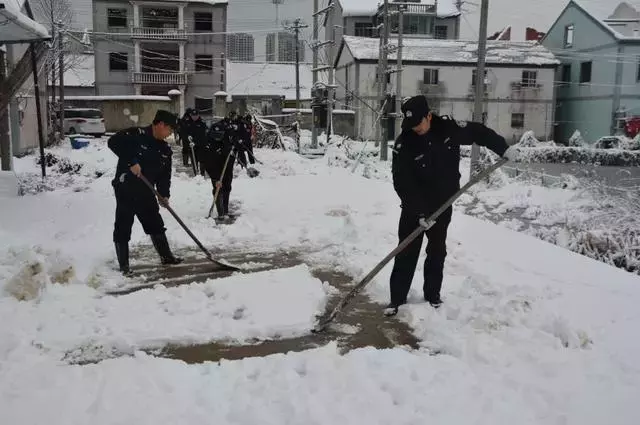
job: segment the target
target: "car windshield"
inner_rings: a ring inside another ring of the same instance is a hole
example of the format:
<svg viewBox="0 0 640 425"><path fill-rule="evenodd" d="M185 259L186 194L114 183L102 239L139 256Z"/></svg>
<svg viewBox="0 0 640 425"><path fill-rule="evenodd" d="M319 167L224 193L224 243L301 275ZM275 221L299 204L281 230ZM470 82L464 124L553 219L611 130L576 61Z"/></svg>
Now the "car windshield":
<svg viewBox="0 0 640 425"><path fill-rule="evenodd" d="M97 119L102 118L101 110L88 109L86 110L65 110L65 118L82 118Z"/></svg>

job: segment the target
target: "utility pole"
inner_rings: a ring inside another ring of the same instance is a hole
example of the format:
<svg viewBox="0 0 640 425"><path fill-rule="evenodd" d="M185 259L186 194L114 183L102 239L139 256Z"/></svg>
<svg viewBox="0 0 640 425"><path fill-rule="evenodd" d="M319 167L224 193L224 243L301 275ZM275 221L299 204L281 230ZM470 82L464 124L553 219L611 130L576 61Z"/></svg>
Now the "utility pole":
<svg viewBox="0 0 640 425"><path fill-rule="evenodd" d="M478 62L476 78L473 121L478 122L483 122L484 103L485 93L485 68L486 56L487 34L487 27L489 0L482 0L481 7L478 47ZM472 177L477 173L479 166L479 159L480 147L474 143L471 150L471 156L470 177Z"/></svg>
<svg viewBox="0 0 640 425"><path fill-rule="evenodd" d="M334 86L334 65L333 48L331 48L328 55L329 61L329 72L328 85L327 108L326 138L326 144L328 145L330 141L332 129L333 107L333 102L335 90L333 86ZM331 40L335 40L335 26L331 27L332 35ZM329 30L327 28L325 31Z"/></svg>
<svg viewBox="0 0 640 425"><path fill-rule="evenodd" d="M396 138L400 135L401 131L402 113L401 115L402 95L402 74L403 34L404 6L399 5L398 16L398 39L396 68L396 101L395 128Z"/></svg>
<svg viewBox="0 0 640 425"><path fill-rule="evenodd" d="M296 101L297 117L300 113L300 107L301 109L300 100L301 96L300 92L299 71L299 35L300 29L309 27L306 25L301 25L301 18L296 18L293 26L289 28L294 30L295 38L295 54L296 66L295 70L296 80Z"/></svg>
<svg viewBox="0 0 640 425"><path fill-rule="evenodd" d="M318 79L317 71L318 65L318 49L316 45L318 42L318 10L319 4L318 0L313 0L313 34L312 38L314 46L313 47L313 58L312 81L312 87L315 89ZM315 115L316 111L316 108L312 107L312 134L311 149L317 149L318 145L317 136L316 119Z"/></svg>
<svg viewBox="0 0 640 425"><path fill-rule="evenodd" d="M52 53L51 55L47 54L48 58L48 66L50 66L51 74L51 96L49 106L47 109L47 114L49 119L49 123L54 125L52 128L55 128L55 121L53 112L55 103L56 93L56 86L55 57ZM52 4L50 17L51 19L51 39L52 43L50 52L55 52L55 37L56 29L54 17L54 9Z"/></svg>
<svg viewBox="0 0 640 425"><path fill-rule="evenodd" d="M60 135L61 141L64 137L64 62L63 41L62 22L60 22L60 27L58 30L58 37L59 59L59 84L60 86L59 90L60 106L59 110L60 120Z"/></svg>
<svg viewBox="0 0 640 425"><path fill-rule="evenodd" d="M380 157L380 161L386 161L388 154L388 119L386 99L387 99L387 80L389 75L388 70L388 60L389 24L388 0L384 0L383 13L383 29L382 52L380 71L380 85L382 110L381 111L382 115L380 120L381 132Z"/></svg>
<svg viewBox="0 0 640 425"><path fill-rule="evenodd" d="M318 0L314 0L313 7L313 32L312 43L313 57L312 80L312 92L315 93L318 86L318 71L324 71L332 68L333 64L319 66L318 53L318 49L324 46L333 44L332 40L321 42L318 39L319 26L318 21L318 16L327 12L334 7L334 3L330 2L328 6L321 10L318 9L319 5ZM318 141L317 140L318 134L316 126L316 112L318 105L314 105L312 100L312 136L311 149L317 149L318 145ZM328 87L325 83L323 87L327 88ZM329 98L325 100L329 103ZM331 120L328 116L327 120Z"/></svg>

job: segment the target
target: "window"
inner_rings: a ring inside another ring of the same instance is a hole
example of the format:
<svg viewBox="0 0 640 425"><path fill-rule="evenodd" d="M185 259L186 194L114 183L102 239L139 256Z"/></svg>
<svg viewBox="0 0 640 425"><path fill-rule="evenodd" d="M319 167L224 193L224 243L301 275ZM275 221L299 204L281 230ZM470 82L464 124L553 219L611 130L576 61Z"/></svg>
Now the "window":
<svg viewBox="0 0 640 425"><path fill-rule="evenodd" d="M209 115L213 113L213 98L206 98L194 97L194 107L198 110L201 115Z"/></svg>
<svg viewBox="0 0 640 425"><path fill-rule="evenodd" d="M437 85L439 82L439 70L437 69L424 69L423 80L423 84L428 85Z"/></svg>
<svg viewBox="0 0 640 425"><path fill-rule="evenodd" d="M589 61L587 62L583 62L581 63L580 74L580 83L587 83L591 82L592 75L592 63L593 62Z"/></svg>
<svg viewBox="0 0 640 425"><path fill-rule="evenodd" d="M448 37L448 27L446 26L436 25L435 28L435 39L447 39Z"/></svg>
<svg viewBox="0 0 640 425"><path fill-rule="evenodd" d="M640 58L639 56L637 66L637 70L636 81L639 82L640 82Z"/></svg>
<svg viewBox="0 0 640 425"><path fill-rule="evenodd" d="M224 77L224 73L223 71L220 75L220 85L222 86L224 85L225 75Z"/></svg>
<svg viewBox="0 0 640 425"><path fill-rule="evenodd" d="M566 83L570 83L571 81L571 64L564 64L562 67L561 74L562 72L561 78L562 82Z"/></svg>
<svg viewBox="0 0 640 425"><path fill-rule="evenodd" d="M110 71L128 71L128 54L120 52L109 53L109 67Z"/></svg>
<svg viewBox="0 0 640 425"><path fill-rule="evenodd" d="M433 17L429 16L415 15L405 15L403 24L403 30L404 34L417 34L426 35L433 34L434 28L434 21Z"/></svg>
<svg viewBox="0 0 640 425"><path fill-rule="evenodd" d="M210 73L213 69L213 55L200 55L196 54L195 57L195 72L206 72Z"/></svg>
<svg viewBox="0 0 640 425"><path fill-rule="evenodd" d="M213 21L212 13L202 12L194 12L194 30L197 32L213 32L213 26L212 19Z"/></svg>
<svg viewBox="0 0 640 425"><path fill-rule="evenodd" d="M511 118L511 127L514 128L524 128L524 114L522 113L512 113Z"/></svg>
<svg viewBox="0 0 640 425"><path fill-rule="evenodd" d="M127 10L120 8L109 8L107 11L107 19L108 27L113 28L127 28Z"/></svg>
<svg viewBox="0 0 640 425"><path fill-rule="evenodd" d="M564 38L564 48L568 48L573 46L574 32L574 26L575 25L571 24L565 27Z"/></svg>
<svg viewBox="0 0 640 425"><path fill-rule="evenodd" d="M472 72L472 85L474 88L476 84L477 74L477 69L473 69ZM484 72L485 80L485 90L487 85L486 83L487 71L486 68Z"/></svg>
<svg viewBox="0 0 640 425"><path fill-rule="evenodd" d="M366 23L355 23L355 36L366 37L373 37L374 33L374 28L372 24L368 23L364 22Z"/></svg>
<svg viewBox="0 0 640 425"><path fill-rule="evenodd" d="M522 87L536 87L537 83L537 72L535 71L528 71L524 70L526 71L522 71L522 82L521 80Z"/></svg>

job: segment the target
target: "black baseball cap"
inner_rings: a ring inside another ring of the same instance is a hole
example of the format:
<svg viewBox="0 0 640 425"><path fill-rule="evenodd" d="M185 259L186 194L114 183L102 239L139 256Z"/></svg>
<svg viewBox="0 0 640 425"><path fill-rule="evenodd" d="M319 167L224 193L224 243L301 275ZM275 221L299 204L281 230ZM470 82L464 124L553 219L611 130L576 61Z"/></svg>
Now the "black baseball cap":
<svg viewBox="0 0 640 425"><path fill-rule="evenodd" d="M154 122L162 122L167 125L175 129L177 125L177 119L176 115L166 110L158 110L155 115Z"/></svg>
<svg viewBox="0 0 640 425"><path fill-rule="evenodd" d="M401 126L404 130L413 128L419 125L423 118L427 116L430 110L426 97L422 95L418 95L410 98L401 105L401 110L404 117Z"/></svg>

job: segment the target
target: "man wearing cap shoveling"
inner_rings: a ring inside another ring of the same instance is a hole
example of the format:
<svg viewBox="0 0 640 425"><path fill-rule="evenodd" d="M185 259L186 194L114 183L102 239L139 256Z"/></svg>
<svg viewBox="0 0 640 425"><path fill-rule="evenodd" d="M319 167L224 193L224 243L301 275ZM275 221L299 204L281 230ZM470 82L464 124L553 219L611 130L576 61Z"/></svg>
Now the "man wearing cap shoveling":
<svg viewBox="0 0 640 425"><path fill-rule="evenodd" d="M108 146L118 157L116 175L112 182L117 203L116 208L113 238L120 270L126 275L130 274L128 243L130 239L134 216L138 218L146 234L150 235L154 246L160 257L162 264L178 264L183 260L175 257L171 251L166 237L164 223L159 211L158 201L163 207L169 204L172 166L172 149L165 139L172 134L177 124L177 117L168 111L158 110L152 124L146 127L135 127L119 131L108 140ZM160 196L156 202L156 197L140 178L142 174L157 190Z"/></svg>
<svg viewBox="0 0 640 425"><path fill-rule="evenodd" d="M442 303L440 295L446 252L447 231L452 215L452 207L447 208L429 229L425 219L447 201L460 187L460 145L470 145L474 143L488 148L500 156L513 159L514 153L502 136L480 123L459 121L445 115L439 116L430 111L427 99L423 96L414 96L403 103L401 110L403 114L402 130L393 147L392 170L394 188L401 201L401 214L399 222L398 235L401 242L420 225L426 228L427 242L423 290L424 299L437 309ZM419 236L395 257L394 264L390 279L390 290L391 300L384 313L388 316L397 314L399 306L406 303L420 253L423 237Z"/></svg>

